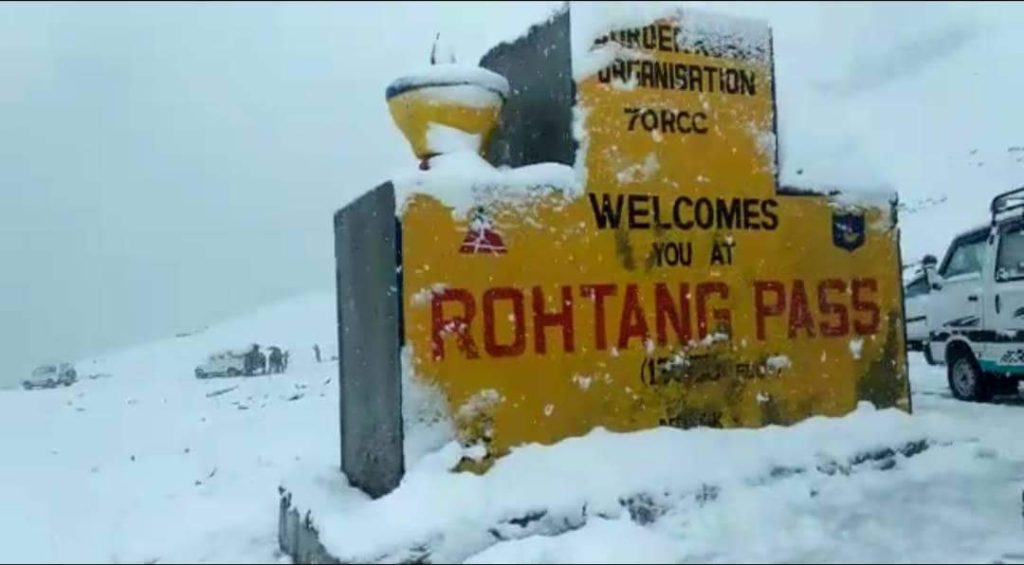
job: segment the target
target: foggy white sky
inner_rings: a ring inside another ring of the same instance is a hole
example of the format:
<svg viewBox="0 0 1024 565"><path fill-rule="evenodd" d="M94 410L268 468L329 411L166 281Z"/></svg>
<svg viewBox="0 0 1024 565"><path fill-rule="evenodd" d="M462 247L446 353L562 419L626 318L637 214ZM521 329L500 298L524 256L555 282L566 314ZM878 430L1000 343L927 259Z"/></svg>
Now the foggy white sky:
<svg viewBox="0 0 1024 565"><path fill-rule="evenodd" d="M492 44L515 36L550 13L559 3L344 3L0 4L0 376L0 383L18 381L31 365L51 359L71 358L186 331L304 291L334 288L331 224L334 209L412 161L408 147L391 123L384 100L384 86L403 72L426 64L434 34L439 31L463 61L475 63ZM894 135L869 130L861 118L889 124L895 118L880 108L861 107L863 115L826 108L814 114L803 93L853 100L860 90L885 88L985 35L986 21L1024 22L1019 7L930 4L781 4L717 5L714 10L767 17L774 28L781 132L791 123L838 120L863 137ZM922 185L927 172L911 168L889 171L904 185ZM897 115L892 129L914 130L915 123L899 124ZM901 186L924 195L931 187ZM977 21L968 16L977 11L991 14Z"/></svg>
<svg viewBox="0 0 1024 565"><path fill-rule="evenodd" d="M426 65L434 34L439 31L465 59L475 62L490 44L514 34L551 11L551 5L345 3L297 3L49 4L0 5L0 303L0 381L15 381L30 365L51 358L73 357L184 331L310 289L333 289L332 214L349 197L386 179L389 170L412 159L402 137L393 129L384 100L384 87L405 70Z"/></svg>

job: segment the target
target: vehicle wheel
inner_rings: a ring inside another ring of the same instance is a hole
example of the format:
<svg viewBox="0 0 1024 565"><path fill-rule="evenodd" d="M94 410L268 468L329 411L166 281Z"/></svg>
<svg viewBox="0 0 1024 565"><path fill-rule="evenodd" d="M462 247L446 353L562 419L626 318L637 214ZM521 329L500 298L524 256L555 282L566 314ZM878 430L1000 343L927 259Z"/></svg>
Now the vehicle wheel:
<svg viewBox="0 0 1024 565"><path fill-rule="evenodd" d="M964 348L956 348L948 353L948 377L950 389L954 397L960 400L984 402L991 399L991 389L987 377L981 370L972 353Z"/></svg>
<svg viewBox="0 0 1024 565"><path fill-rule="evenodd" d="M235 377L239 376L241 374L239 370L236 368L232 367L227 370L227 372L228 376Z"/></svg>
<svg viewBox="0 0 1024 565"><path fill-rule="evenodd" d="M936 366L941 364L937 362L932 354L931 346L929 342L925 342L922 346L923 355L925 360L928 365L932 366Z"/></svg>
<svg viewBox="0 0 1024 565"><path fill-rule="evenodd" d="M195 373L196 378L201 379L205 379L206 377L206 373L201 369L196 368Z"/></svg>

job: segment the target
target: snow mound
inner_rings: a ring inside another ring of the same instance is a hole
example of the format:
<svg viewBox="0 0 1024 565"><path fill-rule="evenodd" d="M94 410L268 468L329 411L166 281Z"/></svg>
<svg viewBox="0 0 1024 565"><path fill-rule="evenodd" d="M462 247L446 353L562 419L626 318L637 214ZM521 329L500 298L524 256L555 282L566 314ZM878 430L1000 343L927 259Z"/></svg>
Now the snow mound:
<svg viewBox="0 0 1024 565"><path fill-rule="evenodd" d="M466 560L466 564L569 563L607 563L612 564L651 563L672 563L679 552L683 540L670 540L634 523L628 519L609 520L598 518L590 521L581 528L559 536L534 535L523 539L501 542ZM615 540L615 544L607 544L608 540ZM644 548L640 553L636 548Z"/></svg>
<svg viewBox="0 0 1024 565"><path fill-rule="evenodd" d="M427 87L477 86L499 95L503 99L507 97L510 90L508 80L498 74L483 68L474 66L451 64L436 64L406 75L396 80L389 85L386 91L387 99L407 91Z"/></svg>
<svg viewBox="0 0 1024 565"><path fill-rule="evenodd" d="M877 411L866 404L847 418L813 418L788 428L769 427L758 430L681 430L661 428L631 433L614 433L601 429L551 446L529 445L514 450L483 476L449 472L465 453L455 442L412 465L398 490L374 502L348 491L328 492L317 488L334 469L322 469L312 477L298 474L284 483L298 508L309 509L327 550L343 561L395 561L410 558L410 551L427 551L436 562L458 562L485 550L473 560L503 559L506 549L542 555L553 542L536 539L486 549L499 541L580 530L565 542L570 549L599 530L635 528L592 521L629 519L643 526L711 502L725 493L737 493L765 487L795 477L805 487L828 478L895 468L934 446L954 445L959 436L953 429L933 425L895 410Z"/></svg>
<svg viewBox="0 0 1024 565"><path fill-rule="evenodd" d="M804 122L801 114L789 115L782 114L779 119L780 128L779 184L781 188L811 191L833 195L840 204L853 204L866 203L883 206L897 200L897 192L883 174L881 165L871 157L857 137L842 130L841 122L837 128L822 128L820 123L812 124Z"/></svg>
<svg viewBox="0 0 1024 565"><path fill-rule="evenodd" d="M427 134L427 143L431 151L436 154L443 154L464 151L477 151L480 146L481 138L480 134L472 134L445 125L431 122L428 127Z"/></svg>
<svg viewBox="0 0 1024 565"><path fill-rule="evenodd" d="M536 198L547 196L554 192L559 193L565 200L571 200L581 193L580 184L572 167L555 163L545 163L515 168L495 168L473 151L463 150L437 156L430 160L430 171L417 170L397 175L393 183L396 193L396 212L401 216L410 198L416 194L425 194L433 196L452 209L456 215L465 216L480 206L496 202L509 204L524 203Z"/></svg>

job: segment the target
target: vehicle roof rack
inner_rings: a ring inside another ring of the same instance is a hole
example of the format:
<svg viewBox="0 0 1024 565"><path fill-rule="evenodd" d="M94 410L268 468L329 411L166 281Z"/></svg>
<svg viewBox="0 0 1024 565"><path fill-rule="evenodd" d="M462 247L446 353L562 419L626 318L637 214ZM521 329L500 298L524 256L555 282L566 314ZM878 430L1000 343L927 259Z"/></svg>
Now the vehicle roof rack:
<svg viewBox="0 0 1024 565"><path fill-rule="evenodd" d="M998 215L1007 213L1016 210L1024 209L1024 187L1020 187L1000 194L993 198L990 208L992 219L992 224L995 225L998 221Z"/></svg>

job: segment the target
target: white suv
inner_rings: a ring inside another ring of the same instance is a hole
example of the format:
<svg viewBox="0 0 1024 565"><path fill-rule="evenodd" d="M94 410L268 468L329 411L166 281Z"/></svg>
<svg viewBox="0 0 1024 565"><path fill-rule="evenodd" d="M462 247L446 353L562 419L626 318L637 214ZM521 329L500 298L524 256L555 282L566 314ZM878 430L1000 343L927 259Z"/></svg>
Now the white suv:
<svg viewBox="0 0 1024 565"><path fill-rule="evenodd" d="M77 374L73 365L67 362L58 364L44 365L40 366L33 370L29 378L21 382L23 386L26 390L31 390L37 388L54 388L58 386L69 386L77 381Z"/></svg>
<svg viewBox="0 0 1024 565"><path fill-rule="evenodd" d="M215 353L211 355L201 364L195 368L195 376L200 379L224 376L230 376L232 377L251 374L249 363L249 353L245 350L228 350Z"/></svg>
<svg viewBox="0 0 1024 565"><path fill-rule="evenodd" d="M954 239L938 269L933 257L924 267L932 290L928 301L929 351L935 360L946 362L950 390L957 399L985 401L995 394L1016 394L1019 382L1024 375L1024 212L1024 187L997 196L991 203L991 223L963 233Z"/></svg>

